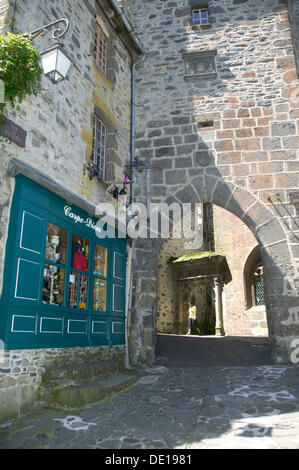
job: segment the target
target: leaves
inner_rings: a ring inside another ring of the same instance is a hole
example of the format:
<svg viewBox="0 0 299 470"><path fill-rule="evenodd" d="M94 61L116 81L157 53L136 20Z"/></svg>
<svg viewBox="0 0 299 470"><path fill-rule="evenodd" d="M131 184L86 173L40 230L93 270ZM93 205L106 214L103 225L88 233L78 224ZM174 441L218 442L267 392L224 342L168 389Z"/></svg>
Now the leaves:
<svg viewBox="0 0 299 470"><path fill-rule="evenodd" d="M41 76L42 72L39 66L39 56L35 47L28 36L8 32L5 36L0 36L0 80L4 81L5 89L5 101L10 103L13 108L17 102L21 103L26 95L36 95L41 89ZM2 108L2 112L0 108L0 114L4 113Z"/></svg>

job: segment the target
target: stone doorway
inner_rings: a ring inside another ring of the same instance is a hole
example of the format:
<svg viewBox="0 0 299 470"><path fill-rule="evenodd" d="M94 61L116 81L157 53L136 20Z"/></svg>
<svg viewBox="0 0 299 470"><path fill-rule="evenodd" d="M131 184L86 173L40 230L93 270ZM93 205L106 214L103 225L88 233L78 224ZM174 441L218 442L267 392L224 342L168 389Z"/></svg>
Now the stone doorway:
<svg viewBox="0 0 299 470"><path fill-rule="evenodd" d="M179 280L177 284L178 288L177 294L178 296L178 320L176 330L178 335L182 335L186 334L188 322L188 309L189 307L188 302L190 298L194 297L197 310L197 322L201 332L201 335L214 335L215 333L216 320L214 296L211 278L198 278L194 277L194 279L183 280Z"/></svg>
<svg viewBox="0 0 299 470"><path fill-rule="evenodd" d="M178 305L178 316L177 327L178 333L184 334L188 320L188 303L190 298L194 297L197 308L197 321L202 335L212 335L223 336L225 332L223 317L223 300L222 298L223 286L232 280L228 265L225 256L216 253L208 252L201 252L176 258L172 263L172 267L175 273L177 281Z"/></svg>

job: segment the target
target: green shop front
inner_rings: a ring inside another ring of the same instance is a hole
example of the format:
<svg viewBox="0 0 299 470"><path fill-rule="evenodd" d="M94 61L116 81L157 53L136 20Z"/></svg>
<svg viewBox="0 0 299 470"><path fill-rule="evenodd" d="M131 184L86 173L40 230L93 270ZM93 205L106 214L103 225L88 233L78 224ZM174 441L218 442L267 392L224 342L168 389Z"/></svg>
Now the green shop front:
<svg viewBox="0 0 299 470"><path fill-rule="evenodd" d="M3 286L0 307L1 314L0 329L1 336L7 350L18 349L57 348L125 344L126 239L115 232L115 237L103 237L105 230L99 228L97 224L98 220L79 207L25 176L18 174L15 179L15 189L12 204L6 251Z"/></svg>

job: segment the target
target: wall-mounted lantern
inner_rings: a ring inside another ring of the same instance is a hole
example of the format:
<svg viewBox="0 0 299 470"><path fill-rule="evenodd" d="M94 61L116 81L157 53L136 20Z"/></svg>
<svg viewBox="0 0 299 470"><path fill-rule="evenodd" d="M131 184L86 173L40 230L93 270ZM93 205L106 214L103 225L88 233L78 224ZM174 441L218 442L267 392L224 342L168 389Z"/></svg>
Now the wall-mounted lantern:
<svg viewBox="0 0 299 470"><path fill-rule="evenodd" d="M70 60L62 49L63 48L59 44L54 46L48 50L40 54L44 71L44 75L50 79L53 84L55 84L65 79L68 73L69 69L71 65L71 61Z"/></svg>
<svg viewBox="0 0 299 470"><path fill-rule="evenodd" d="M30 35L33 39L34 38L39 35L43 36L47 31L51 27L60 23L65 23L65 28L62 32L60 28L59 28L54 31L52 37L56 42L48 49L40 54L44 73L45 76L50 79L53 84L55 84L65 79L67 75L71 65L71 61L68 57L63 49L63 47L60 43L60 39L65 35L69 28L69 22L66 18L62 18L51 23L43 26L31 32Z"/></svg>

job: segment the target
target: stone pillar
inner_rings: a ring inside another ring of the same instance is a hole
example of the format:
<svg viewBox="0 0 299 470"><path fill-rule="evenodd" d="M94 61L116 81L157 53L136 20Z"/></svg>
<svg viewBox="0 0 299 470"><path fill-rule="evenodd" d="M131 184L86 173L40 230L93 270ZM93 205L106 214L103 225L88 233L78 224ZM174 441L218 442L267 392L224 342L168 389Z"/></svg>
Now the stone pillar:
<svg viewBox="0 0 299 470"><path fill-rule="evenodd" d="M185 328L186 330L186 324L182 323L184 322L183 315L182 295L182 287L181 283L177 281L178 297L177 311L178 313L177 320L175 323L176 331L175 329L176 334L182 334L184 330Z"/></svg>
<svg viewBox="0 0 299 470"><path fill-rule="evenodd" d="M223 317L222 297L223 283L221 276L217 276L214 280L215 305L216 320L215 331L215 335L218 336L224 336Z"/></svg>

